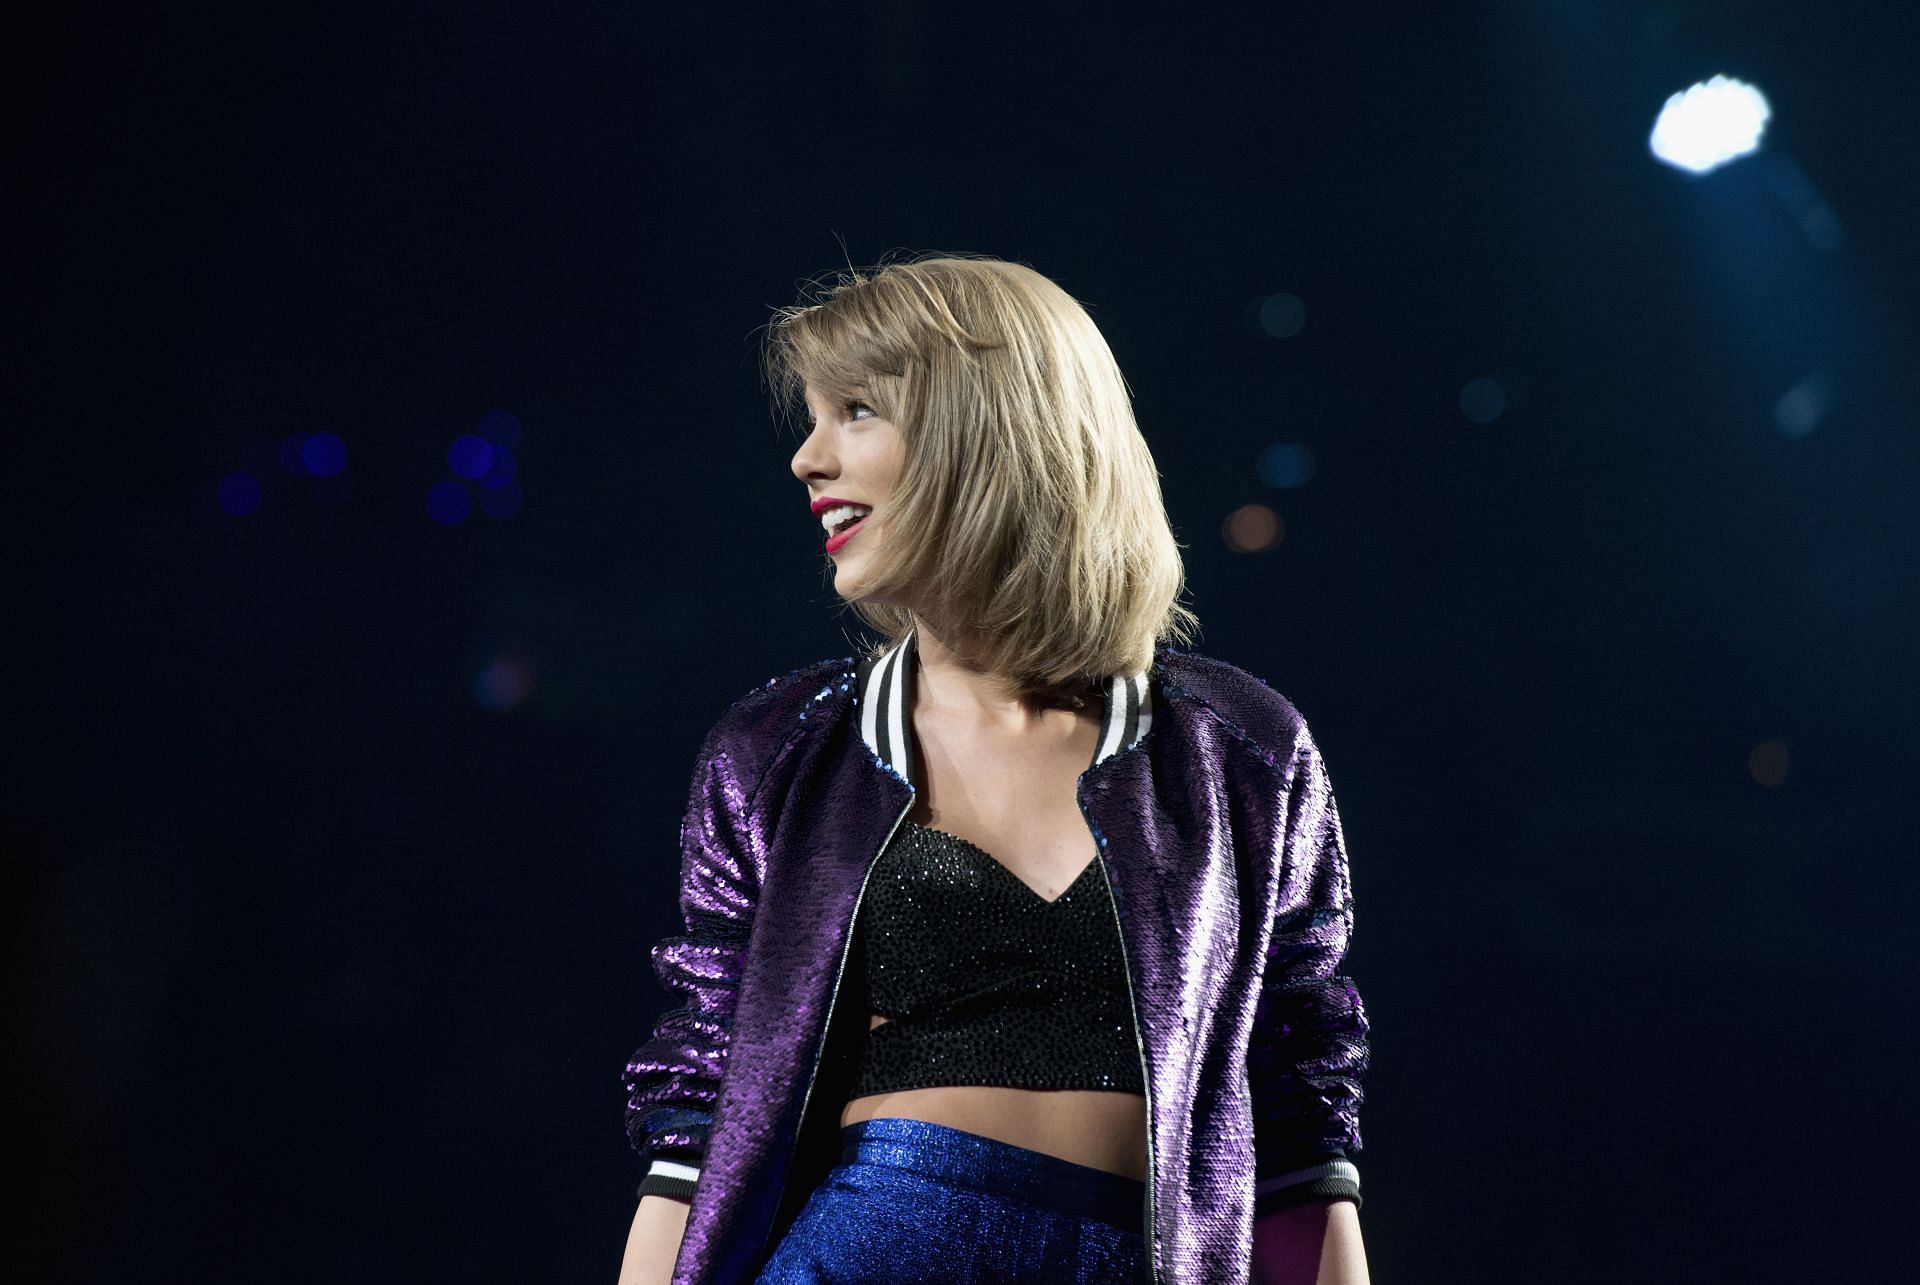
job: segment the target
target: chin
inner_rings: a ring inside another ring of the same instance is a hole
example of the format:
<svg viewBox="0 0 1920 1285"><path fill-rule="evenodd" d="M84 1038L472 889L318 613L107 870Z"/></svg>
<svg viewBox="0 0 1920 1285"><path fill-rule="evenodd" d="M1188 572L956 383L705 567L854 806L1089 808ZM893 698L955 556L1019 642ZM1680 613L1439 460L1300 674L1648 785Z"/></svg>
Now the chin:
<svg viewBox="0 0 1920 1285"><path fill-rule="evenodd" d="M864 587L858 574L849 572L836 565L833 577L833 588L838 595L850 601L858 599L862 596Z"/></svg>
<svg viewBox="0 0 1920 1285"><path fill-rule="evenodd" d="M836 593L849 603L860 602L875 606L893 605L892 600L870 596L867 587L859 576L837 576L834 586Z"/></svg>

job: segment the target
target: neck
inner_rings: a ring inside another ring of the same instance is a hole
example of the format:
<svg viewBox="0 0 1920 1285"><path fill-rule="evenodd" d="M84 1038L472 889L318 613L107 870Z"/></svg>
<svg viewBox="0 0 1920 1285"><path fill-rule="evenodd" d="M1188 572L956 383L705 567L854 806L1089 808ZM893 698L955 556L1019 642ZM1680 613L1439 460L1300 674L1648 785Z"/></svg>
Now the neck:
<svg viewBox="0 0 1920 1285"><path fill-rule="evenodd" d="M1064 702L1009 696L997 676L979 664L961 636L916 616L914 631L917 666L917 690L913 699L917 708L929 710L983 730L1022 731L1049 724L1073 721L1076 717L1099 718L1099 700L1090 698L1079 710Z"/></svg>

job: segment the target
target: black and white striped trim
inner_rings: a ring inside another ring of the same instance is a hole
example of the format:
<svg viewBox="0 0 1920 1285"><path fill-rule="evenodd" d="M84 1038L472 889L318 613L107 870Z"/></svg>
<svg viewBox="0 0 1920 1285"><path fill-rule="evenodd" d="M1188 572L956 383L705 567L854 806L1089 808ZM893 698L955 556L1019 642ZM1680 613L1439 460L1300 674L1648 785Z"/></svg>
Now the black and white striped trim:
<svg viewBox="0 0 1920 1285"><path fill-rule="evenodd" d="M908 717L913 678L918 669L914 632L910 629L901 642L884 656L861 664L860 695L860 726L862 738L873 752L911 785L916 779ZM1151 730L1153 706L1149 672L1126 676L1116 675L1106 679L1106 701L1092 766L1138 743Z"/></svg>
<svg viewBox="0 0 1920 1285"><path fill-rule="evenodd" d="M862 738L878 757L909 783L915 780L907 718L912 679L917 664L914 633L910 630L900 644L883 656L864 665L860 699L860 726Z"/></svg>
<svg viewBox="0 0 1920 1285"><path fill-rule="evenodd" d="M1290 1187L1305 1185L1331 1179L1343 1180L1358 1188L1360 1179L1357 1166L1347 1160L1335 1160L1296 1170L1259 1181L1256 1185L1256 1195L1282 1191Z"/></svg>
<svg viewBox="0 0 1920 1285"><path fill-rule="evenodd" d="M1095 765L1140 741L1151 728L1153 712L1149 674L1144 672L1129 676L1114 676L1108 679L1106 707L1093 761Z"/></svg>
<svg viewBox="0 0 1920 1285"><path fill-rule="evenodd" d="M1322 1162L1259 1180L1255 1186L1254 1217L1259 1218L1302 1204L1332 1201L1350 1201L1358 1208L1363 1204L1358 1168L1345 1158L1330 1158Z"/></svg>
<svg viewBox="0 0 1920 1285"><path fill-rule="evenodd" d="M638 1196L659 1195L687 1198L692 1197L700 1172L699 1167L662 1159L654 1159L638 1189Z"/></svg>

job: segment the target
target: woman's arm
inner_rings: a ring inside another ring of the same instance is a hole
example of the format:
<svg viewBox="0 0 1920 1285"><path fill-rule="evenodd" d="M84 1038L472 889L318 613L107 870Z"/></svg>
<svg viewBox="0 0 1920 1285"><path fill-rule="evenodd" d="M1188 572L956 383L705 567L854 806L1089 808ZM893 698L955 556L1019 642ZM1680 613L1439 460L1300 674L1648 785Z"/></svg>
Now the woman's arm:
<svg viewBox="0 0 1920 1285"><path fill-rule="evenodd" d="M1356 988L1340 973L1352 926L1351 885L1340 818L1324 763L1303 728L1295 747L1288 787L1278 814L1278 883L1273 925L1247 1065L1254 1122L1255 1203L1253 1279L1261 1285L1364 1285L1368 1277L1358 1220L1359 1174L1350 1157L1360 1146L1357 1113L1362 1097L1360 1080L1369 1060L1369 1026Z"/></svg>
<svg viewBox="0 0 1920 1285"><path fill-rule="evenodd" d="M690 1208L690 1200L666 1196L651 1195L641 1198L630 1232L619 1277L619 1285L669 1285Z"/></svg>
<svg viewBox="0 0 1920 1285"><path fill-rule="evenodd" d="M1356 1206L1348 1200L1311 1202L1282 1209L1257 1220L1254 1224L1252 1278L1254 1285L1370 1285Z"/></svg>
<svg viewBox="0 0 1920 1285"><path fill-rule="evenodd" d="M651 952L655 974L667 993L681 1001L658 1018L648 1041L630 1058L625 1071L627 1132L646 1170L620 1273L622 1284L668 1282L681 1246L729 1056L736 997L754 917L759 882L755 859L768 848L760 820L748 809L756 780L740 761L725 718L709 735L696 761L680 835L682 853L680 903L686 932L660 941Z"/></svg>

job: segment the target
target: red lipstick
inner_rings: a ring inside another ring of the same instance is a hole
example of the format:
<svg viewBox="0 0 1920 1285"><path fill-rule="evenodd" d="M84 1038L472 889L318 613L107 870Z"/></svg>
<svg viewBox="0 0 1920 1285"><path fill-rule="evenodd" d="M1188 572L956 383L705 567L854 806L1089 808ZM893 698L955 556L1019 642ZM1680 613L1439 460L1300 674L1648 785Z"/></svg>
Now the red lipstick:
<svg viewBox="0 0 1920 1285"><path fill-rule="evenodd" d="M867 519L863 517L847 527L829 536L824 544L825 552L830 555L836 554L857 532L864 524Z"/></svg>
<svg viewBox="0 0 1920 1285"><path fill-rule="evenodd" d="M837 553L857 531L871 513L871 506L839 497L825 496L813 500L809 508L816 518L834 508L851 507L869 510L866 514L851 524L827 536L824 550L830 555Z"/></svg>

